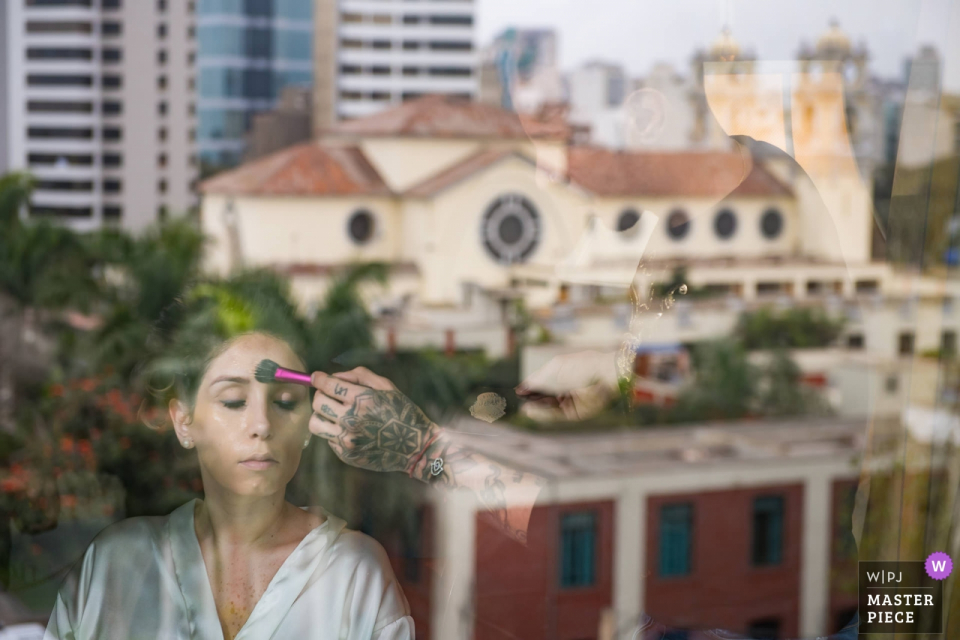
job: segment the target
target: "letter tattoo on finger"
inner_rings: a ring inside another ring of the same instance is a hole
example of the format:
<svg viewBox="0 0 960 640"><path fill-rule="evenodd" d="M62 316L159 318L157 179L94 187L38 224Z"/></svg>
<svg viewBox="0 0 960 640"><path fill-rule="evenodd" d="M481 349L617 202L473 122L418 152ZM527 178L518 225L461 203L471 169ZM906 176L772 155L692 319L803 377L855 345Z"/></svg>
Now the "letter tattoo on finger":
<svg viewBox="0 0 960 640"><path fill-rule="evenodd" d="M333 419L337 419L337 415L332 408L325 404L320 407L320 413L329 418Z"/></svg>

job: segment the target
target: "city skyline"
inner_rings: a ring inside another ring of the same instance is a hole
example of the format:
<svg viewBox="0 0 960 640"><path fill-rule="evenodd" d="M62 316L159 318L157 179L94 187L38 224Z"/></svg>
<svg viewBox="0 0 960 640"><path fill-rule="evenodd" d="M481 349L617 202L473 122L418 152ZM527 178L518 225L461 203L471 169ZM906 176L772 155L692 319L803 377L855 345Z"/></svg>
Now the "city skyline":
<svg viewBox="0 0 960 640"><path fill-rule="evenodd" d="M521 4L507 0L479 0L477 6L477 32L479 45L486 46L506 27L552 28L558 31L558 53L561 70L568 71L596 59L622 64L631 76L644 76L656 62L671 62L681 73L688 73L691 58L698 49L708 48L726 25L744 49L764 60L794 59L802 44L813 45L826 30L832 20L836 20L854 44L865 43L870 54L869 69L875 75L886 78L901 77L904 60L929 43L937 47L943 61L943 90L960 92L960 67L956 42L951 42L947 35L960 29L960 4L954 0L933 0L921 4L897 0L874 2L856 0L839 5L821 1L790 5L762 3L754 1L679 0L666 11L651 11L647 5L630 0L607 0L586 4L568 0L530 0Z"/></svg>

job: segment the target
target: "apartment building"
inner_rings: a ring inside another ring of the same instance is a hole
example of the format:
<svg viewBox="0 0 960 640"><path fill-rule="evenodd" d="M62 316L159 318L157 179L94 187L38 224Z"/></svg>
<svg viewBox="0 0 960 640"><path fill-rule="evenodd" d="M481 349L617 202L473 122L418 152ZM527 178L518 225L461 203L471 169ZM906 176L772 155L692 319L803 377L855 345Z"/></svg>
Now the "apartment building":
<svg viewBox="0 0 960 640"><path fill-rule="evenodd" d="M428 94L439 94L475 98L480 91L475 44L475 6L472 0L422 0L418 2L357 0L317 0L315 7L315 131L333 125L336 120L370 115L392 105Z"/></svg>
<svg viewBox="0 0 960 640"><path fill-rule="evenodd" d="M195 55L194 2L111 0L10 0L2 5L2 61L3 106L0 110L0 165L5 171L28 170L36 177L36 189L26 214L31 217L55 219L82 231L110 224L136 231L169 214L183 212L193 205L192 184L197 173L193 153L195 133L194 77L192 71Z"/></svg>

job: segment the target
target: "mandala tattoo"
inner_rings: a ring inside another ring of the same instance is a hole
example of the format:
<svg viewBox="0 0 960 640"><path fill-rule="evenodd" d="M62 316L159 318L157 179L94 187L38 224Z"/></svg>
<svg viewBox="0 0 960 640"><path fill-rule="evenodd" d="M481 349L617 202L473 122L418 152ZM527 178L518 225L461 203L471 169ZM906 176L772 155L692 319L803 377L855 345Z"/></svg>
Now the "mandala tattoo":
<svg viewBox="0 0 960 640"><path fill-rule="evenodd" d="M369 390L362 391L340 420L342 430L337 440L343 452L342 459L349 464L376 471L405 471L422 450L433 423L415 404L399 391Z"/></svg>
<svg viewBox="0 0 960 640"><path fill-rule="evenodd" d="M484 508L483 516L509 536L526 543L526 527L519 528L511 522L507 494L514 487L534 482L539 487L544 486L545 480L520 471L508 470L466 447L455 444L448 438L437 437L437 427L408 397L396 390L364 389L338 421L342 431L335 439L338 455L346 464L376 471L403 471L434 486L453 489L465 486L475 491ZM327 414L329 407L321 404L320 414Z"/></svg>

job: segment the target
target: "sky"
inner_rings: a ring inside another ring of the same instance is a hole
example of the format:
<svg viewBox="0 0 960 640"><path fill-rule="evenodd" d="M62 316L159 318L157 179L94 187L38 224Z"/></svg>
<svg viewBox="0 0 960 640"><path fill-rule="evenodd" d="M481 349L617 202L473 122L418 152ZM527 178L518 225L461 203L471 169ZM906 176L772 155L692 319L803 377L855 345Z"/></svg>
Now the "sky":
<svg viewBox="0 0 960 640"><path fill-rule="evenodd" d="M708 47L727 24L743 49L754 52L761 60L793 60L802 41L812 45L835 18L854 44L865 43L870 55L869 67L872 74L888 78L901 77L904 59L924 44L936 45L943 59L945 91L960 92L960 38L949 38L949 34L960 34L960 0L657 0L476 0L478 41L484 46L505 27L552 27L558 32L560 68L567 71L588 60L599 59L623 64L631 75L643 76L656 61L668 61L686 73L694 50Z"/></svg>

